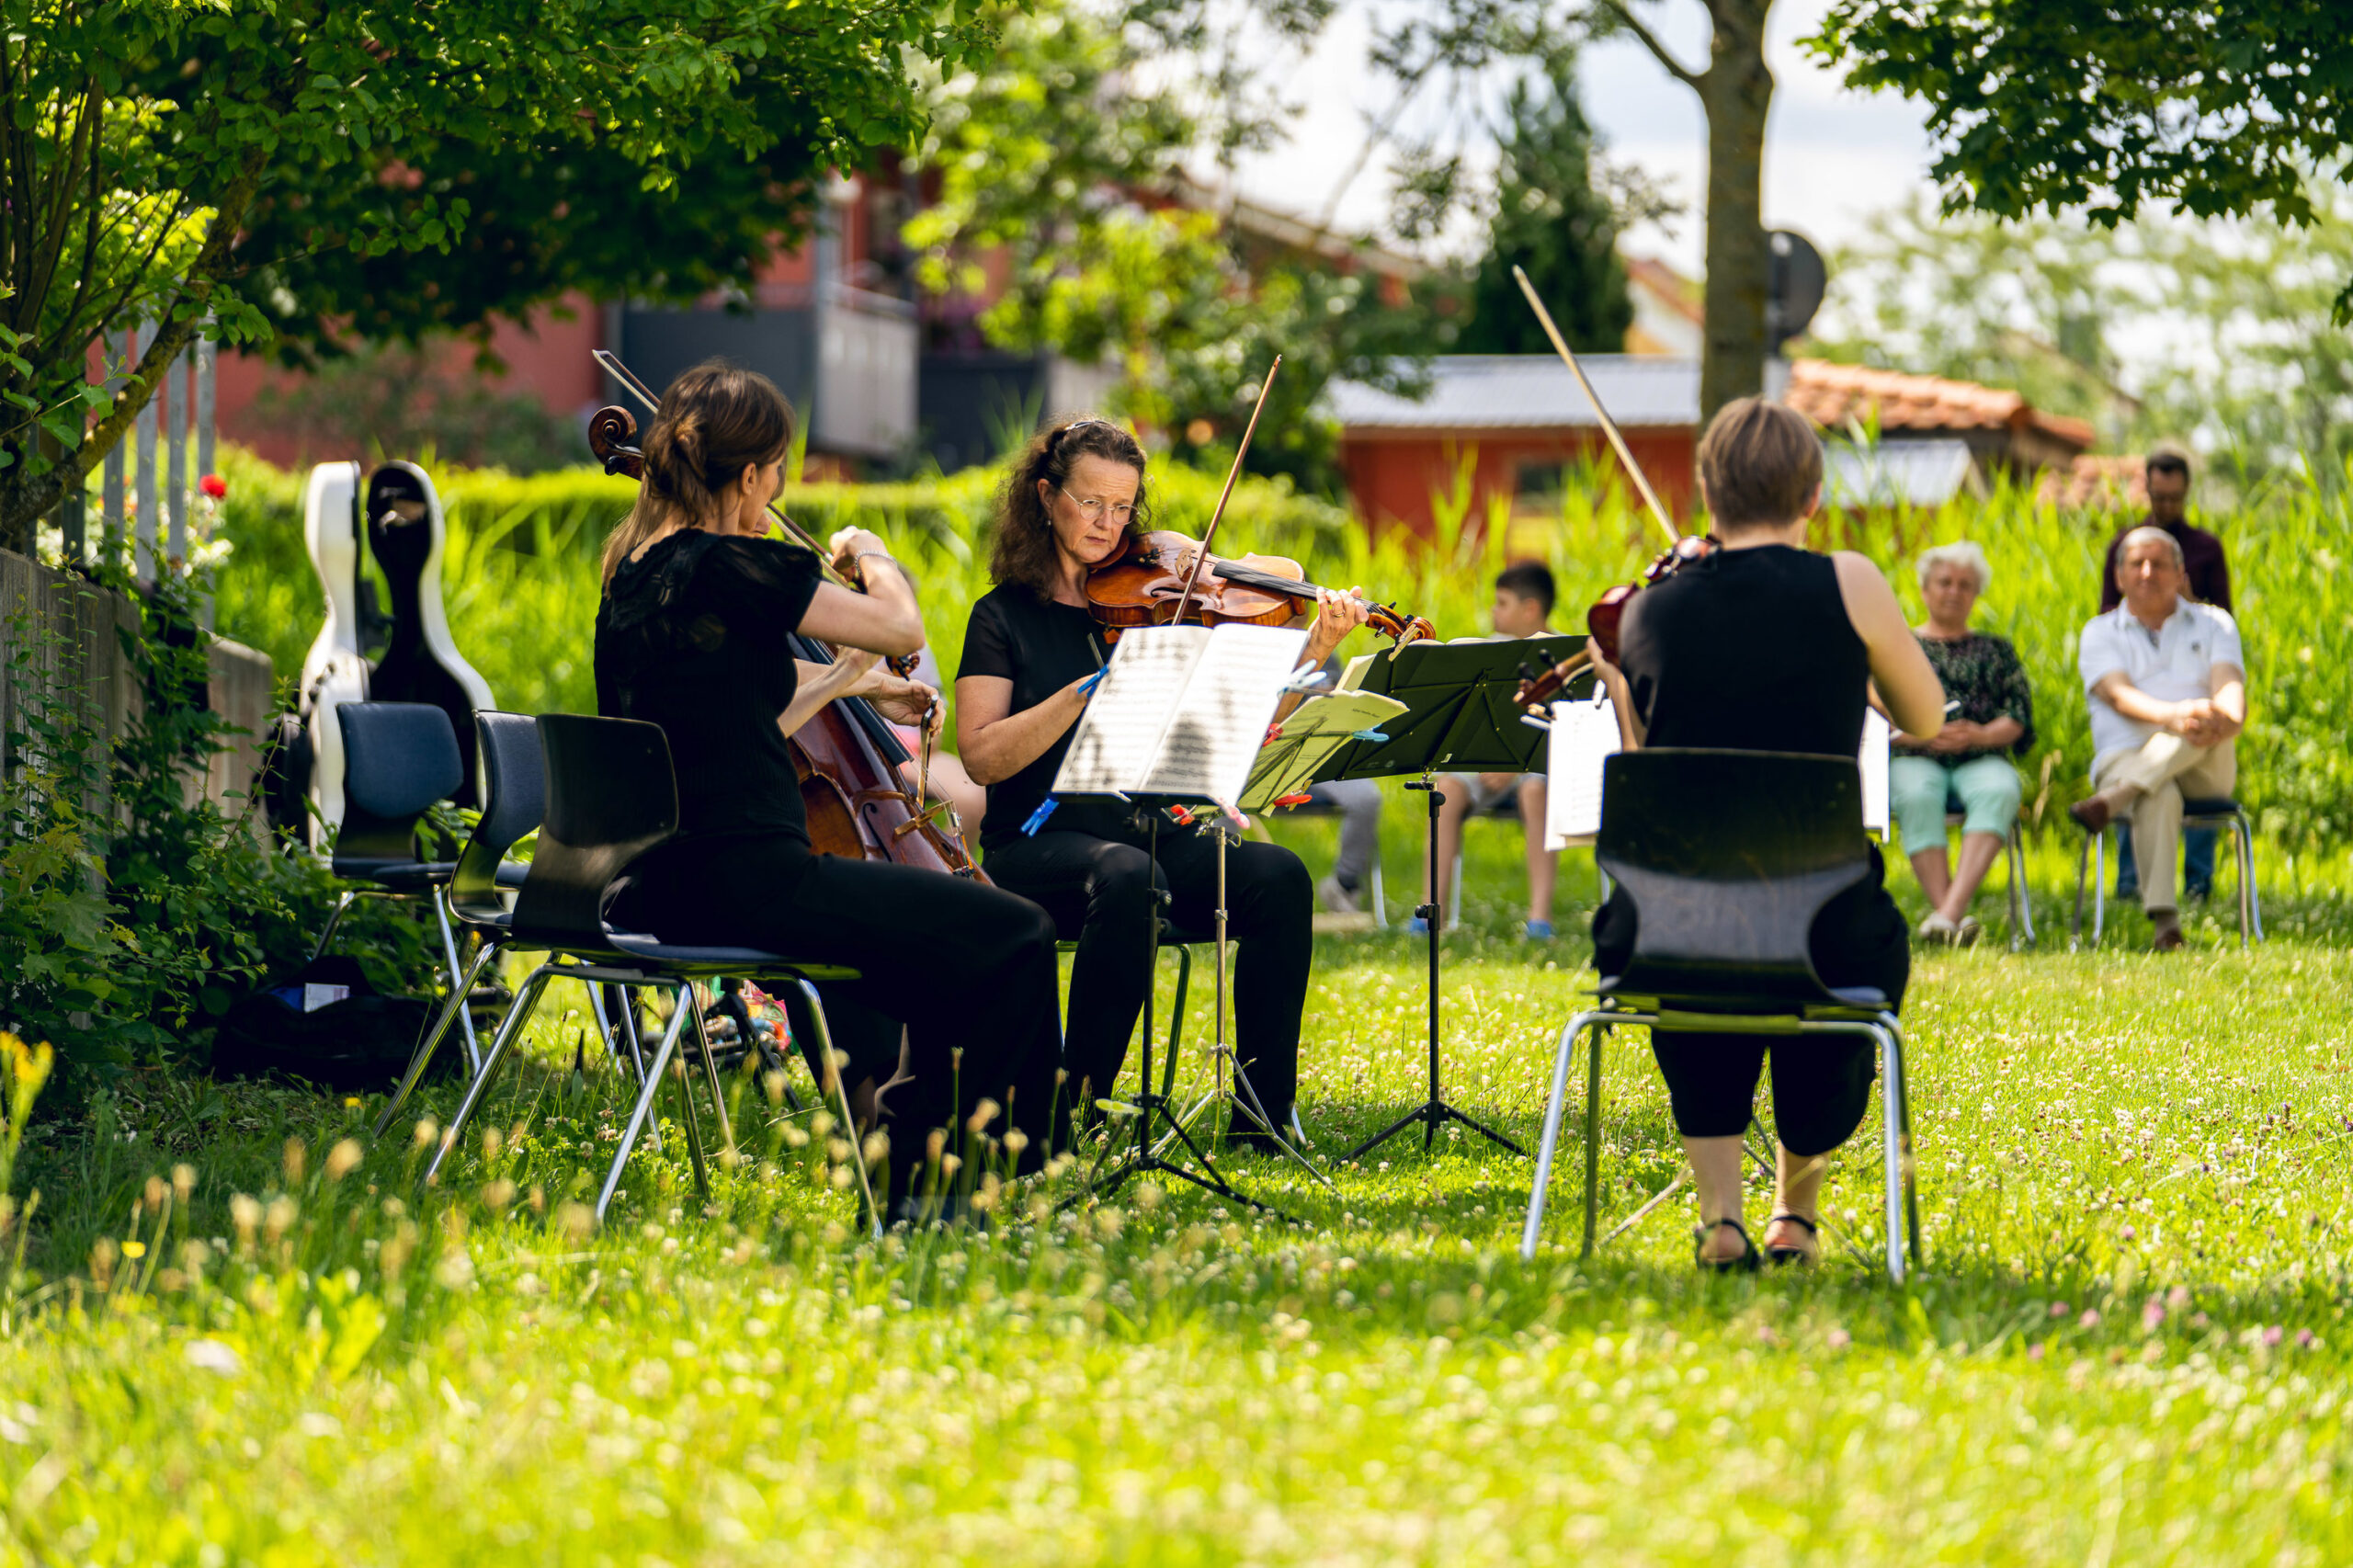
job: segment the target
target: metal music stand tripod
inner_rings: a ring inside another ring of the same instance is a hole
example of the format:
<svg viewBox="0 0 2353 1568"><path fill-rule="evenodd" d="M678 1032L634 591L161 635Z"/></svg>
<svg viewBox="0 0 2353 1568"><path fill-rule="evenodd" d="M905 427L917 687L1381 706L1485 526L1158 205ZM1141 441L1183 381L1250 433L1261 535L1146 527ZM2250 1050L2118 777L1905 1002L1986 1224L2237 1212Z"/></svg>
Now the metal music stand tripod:
<svg viewBox="0 0 2353 1568"><path fill-rule="evenodd" d="M1427 1098L1342 1158L1353 1162L1418 1122L1424 1127L1426 1153L1433 1149L1439 1127L1455 1122L1523 1156L1529 1151L1443 1099L1439 1015L1441 905L1434 901L1442 883L1437 848L1438 816L1445 798L1437 778L1440 770L1540 772L1544 763L1545 735L1529 724L1512 699L1526 675L1568 656L1583 641L1565 634L1472 643L1415 643L1370 665L1359 689L1376 690L1407 704L1408 710L1382 722L1386 740L1357 742L1341 749L1319 774L1320 780L1418 773L1405 787L1427 794L1427 866L1432 900L1415 909L1427 926Z"/></svg>

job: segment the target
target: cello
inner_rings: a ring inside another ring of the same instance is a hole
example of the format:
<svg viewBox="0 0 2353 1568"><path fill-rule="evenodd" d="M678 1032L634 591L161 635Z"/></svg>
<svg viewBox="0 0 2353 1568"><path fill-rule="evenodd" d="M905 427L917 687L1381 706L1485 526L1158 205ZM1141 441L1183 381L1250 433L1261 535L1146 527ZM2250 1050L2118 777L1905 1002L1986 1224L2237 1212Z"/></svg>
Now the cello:
<svg viewBox="0 0 2353 1568"><path fill-rule="evenodd" d="M841 698L824 706L789 740L813 847L817 854L893 863L987 882L958 833L942 829L936 818L947 802L927 806L905 789L898 770L910 757L887 721L862 699ZM589 448L607 472L643 480L643 453L634 443L637 423L625 407L600 408L589 421ZM796 656L814 664L831 664L832 650L797 632L790 640ZM653 395L599 350L599 359L650 406ZM825 552L771 502L770 508L797 540L825 560ZM928 714L922 744L928 748Z"/></svg>

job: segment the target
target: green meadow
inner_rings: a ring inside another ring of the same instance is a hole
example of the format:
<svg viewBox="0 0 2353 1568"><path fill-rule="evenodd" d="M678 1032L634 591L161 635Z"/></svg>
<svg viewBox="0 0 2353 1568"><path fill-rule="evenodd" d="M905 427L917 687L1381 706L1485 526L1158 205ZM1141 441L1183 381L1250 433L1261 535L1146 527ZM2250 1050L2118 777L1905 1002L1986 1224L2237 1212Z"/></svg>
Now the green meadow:
<svg viewBox="0 0 2353 1568"><path fill-rule="evenodd" d="M2291 927L2336 931L2335 889L2274 899L2274 941L2244 954L2225 924L2200 922L2187 955L1976 949L1922 958L1907 1007L1927 1267L1898 1290L1864 1257L1876 1240L1875 1111L1832 1176L1828 1210L1845 1234L1818 1270L1702 1279L1689 1267L1688 1192L1587 1262L1577 1257L1573 1158L1532 1265L1517 1256L1529 1164L1461 1135L1397 1141L1323 1187L1279 1163L1227 1155L1224 1169L1281 1217L1231 1210L1179 1184L1087 1198L1085 1163L996 1195L985 1229L859 1234L834 1131L732 1082L736 1153L697 1194L670 1100L665 1151L639 1156L608 1226L587 1223L623 1088L611 1070L575 1071L563 999L437 1190L415 1184L448 1086L376 1145L373 1100L142 1076L78 1125L35 1122L13 1185L40 1191L32 1246L0 1305L0 1507L10 1562L751 1563L828 1552L840 1562L2331 1563L2352 1554L2347 1252L2353 958ZM1587 983L1580 944L1509 937L1518 844L1508 823L1474 831L1472 918L1447 944L1449 1092L1524 1142L1535 1136L1556 1031ZM1415 1101L1422 1078L1421 949L1401 936L1325 937L1308 1010L1302 1117L1324 1163ZM1601 1170L1605 1230L1672 1176L1680 1155L1638 1032L1606 1054ZM1571 856L1563 928L1581 926L1592 869ZM1330 849L1321 824L1285 828L1313 859ZM1197 986L1188 1041L1209 1025Z"/></svg>

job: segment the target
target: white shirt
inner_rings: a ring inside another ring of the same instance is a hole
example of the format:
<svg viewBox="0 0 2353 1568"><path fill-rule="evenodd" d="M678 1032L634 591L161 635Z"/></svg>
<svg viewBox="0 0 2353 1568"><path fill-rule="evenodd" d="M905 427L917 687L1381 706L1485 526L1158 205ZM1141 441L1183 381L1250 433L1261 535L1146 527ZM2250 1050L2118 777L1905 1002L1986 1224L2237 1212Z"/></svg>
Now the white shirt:
<svg viewBox="0 0 2353 1568"><path fill-rule="evenodd" d="M2124 604L2088 621L2079 642L2079 669L2087 695L2096 758L2138 747L2161 730L2159 725L2126 717L2091 690L2109 675L2120 672L2128 685L2159 701L2180 701L2211 696L2211 670L2219 664L2245 669L2241 636L2230 613L2213 607L2178 598L2174 612L2153 632Z"/></svg>

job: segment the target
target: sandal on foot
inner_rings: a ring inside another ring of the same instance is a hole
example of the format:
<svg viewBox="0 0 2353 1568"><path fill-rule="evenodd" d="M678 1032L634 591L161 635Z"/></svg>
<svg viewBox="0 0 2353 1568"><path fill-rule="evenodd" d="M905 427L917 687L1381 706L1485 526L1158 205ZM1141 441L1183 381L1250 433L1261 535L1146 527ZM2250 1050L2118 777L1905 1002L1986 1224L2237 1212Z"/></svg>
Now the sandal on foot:
<svg viewBox="0 0 2353 1568"><path fill-rule="evenodd" d="M1695 1261L1701 1269L1720 1273L1756 1271L1759 1265L1758 1253L1739 1221L1727 1218L1695 1229ZM1713 1259L1707 1256L1705 1251L1709 1235L1719 1227L1733 1229L1743 1240L1744 1251L1732 1258Z"/></svg>
<svg viewBox="0 0 2353 1568"><path fill-rule="evenodd" d="M1766 1251L1774 1266L1812 1265L1815 1256L1802 1248L1790 1245L1768 1245ZM1774 1215L1768 1222L1768 1226L1785 1221L1803 1227L1810 1236L1819 1236L1819 1228L1816 1222L1801 1215L1787 1212Z"/></svg>

